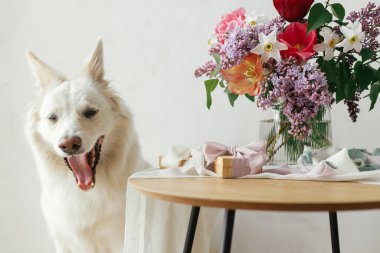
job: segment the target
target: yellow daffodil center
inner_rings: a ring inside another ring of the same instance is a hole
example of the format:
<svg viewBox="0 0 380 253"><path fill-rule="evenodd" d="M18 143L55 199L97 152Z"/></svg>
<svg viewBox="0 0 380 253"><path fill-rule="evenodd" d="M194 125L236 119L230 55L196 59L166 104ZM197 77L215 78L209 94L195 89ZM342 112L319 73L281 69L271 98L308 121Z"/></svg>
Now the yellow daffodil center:
<svg viewBox="0 0 380 253"><path fill-rule="evenodd" d="M355 35L353 36L349 39L349 43L352 44L354 44L358 42L358 37L359 36Z"/></svg>
<svg viewBox="0 0 380 253"><path fill-rule="evenodd" d="M267 52L269 52L273 50L273 44L272 43L268 43L264 46L264 50Z"/></svg>
<svg viewBox="0 0 380 253"><path fill-rule="evenodd" d="M254 26L258 23L254 20L253 20L248 23L252 26Z"/></svg>
<svg viewBox="0 0 380 253"><path fill-rule="evenodd" d="M250 65L246 68L248 69L244 72L244 76L248 79L255 79L257 75L255 67L256 66Z"/></svg>
<svg viewBox="0 0 380 253"><path fill-rule="evenodd" d="M335 39L331 39L329 43L329 46L332 48L334 48L336 44L336 40Z"/></svg>

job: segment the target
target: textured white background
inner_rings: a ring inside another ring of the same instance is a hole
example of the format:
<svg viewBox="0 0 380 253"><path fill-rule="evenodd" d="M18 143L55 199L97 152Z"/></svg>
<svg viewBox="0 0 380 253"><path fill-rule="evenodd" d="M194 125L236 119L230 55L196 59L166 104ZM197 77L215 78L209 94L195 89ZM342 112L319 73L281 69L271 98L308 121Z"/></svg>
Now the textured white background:
<svg viewBox="0 0 380 253"><path fill-rule="evenodd" d="M39 206L39 183L33 160L24 136L24 120L25 112L34 95L33 80L24 56L24 49L29 48L45 61L70 76L75 75L92 48L97 37L104 38L106 75L134 112L144 155L152 164L156 164L156 158L174 144L196 147L206 140L214 140L229 144L244 144L258 137L259 120L265 115L246 99L238 100L235 108L230 107L226 96L220 91L214 93L214 104L211 112L206 109L203 81L193 78L193 70L208 59L206 39L221 15L243 5L247 10L258 9L272 17L276 13L271 1L252 0L248 1L208 0L124 0L100 1L82 0L53 1L45 0L23 1L0 0L0 200L0 252L34 252L45 253L52 252L53 248ZM330 252L328 213L238 212L233 247L235 252L291 253L304 252ZM380 106L368 114L369 103L362 102L359 123L352 124L343 105L334 106L332 113L333 138L338 146L373 148L380 147L379 127L380 121ZM339 213L340 236L342 252L379 252L380 211L350 212ZM346 7L349 11L359 9L364 1L343 0Z"/></svg>

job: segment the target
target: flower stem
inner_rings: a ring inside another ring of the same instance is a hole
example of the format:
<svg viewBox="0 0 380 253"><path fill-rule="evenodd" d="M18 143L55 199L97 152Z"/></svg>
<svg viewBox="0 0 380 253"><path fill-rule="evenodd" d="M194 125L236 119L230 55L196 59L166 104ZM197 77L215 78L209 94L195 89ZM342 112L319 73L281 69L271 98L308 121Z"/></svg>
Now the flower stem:
<svg viewBox="0 0 380 253"><path fill-rule="evenodd" d="M276 148L274 146L280 136L281 136L286 129L287 129L288 125L287 123L283 123L285 124L280 124L281 126L279 130L272 136L271 137L267 144L267 148L266 146L267 154L269 150L269 156L267 161L265 162L267 163L272 160L274 156L280 148L286 144L286 143L290 138L290 136L288 136L286 140L282 140L284 141ZM273 149L274 148L276 149L271 150L271 145Z"/></svg>
<svg viewBox="0 0 380 253"><path fill-rule="evenodd" d="M330 0L327 0L326 3L325 8L326 10L329 5L330 7L330 2L329 4Z"/></svg>
<svg viewBox="0 0 380 253"><path fill-rule="evenodd" d="M272 160L274 156L277 152L279 150L288 142L291 137L292 136L288 136L285 140L283 140L281 144L276 148L272 151L271 152L266 162L267 163ZM279 133L278 137L280 135Z"/></svg>

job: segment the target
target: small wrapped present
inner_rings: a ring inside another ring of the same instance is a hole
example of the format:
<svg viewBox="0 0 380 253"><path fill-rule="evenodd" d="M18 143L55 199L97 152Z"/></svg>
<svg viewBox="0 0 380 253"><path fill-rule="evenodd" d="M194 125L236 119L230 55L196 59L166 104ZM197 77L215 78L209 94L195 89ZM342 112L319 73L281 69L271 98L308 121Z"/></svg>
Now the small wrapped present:
<svg viewBox="0 0 380 253"><path fill-rule="evenodd" d="M175 167L182 167L191 157L189 148L176 146L169 149L166 155L163 156L159 156L159 168L161 169L165 169Z"/></svg>
<svg viewBox="0 0 380 253"><path fill-rule="evenodd" d="M261 173L262 171L261 165L256 169L253 171L250 166L249 163L249 159L243 158L238 158L231 156L220 156L213 162L213 166L214 172L219 176L217 177L226 178L233 178L242 177L250 174L254 174Z"/></svg>
<svg viewBox="0 0 380 253"><path fill-rule="evenodd" d="M251 174L256 174L261 172L263 166L267 160L266 151L265 153L266 144L263 140L262 142L254 142L249 144L245 146L226 146L222 144L213 142L206 142L203 146L203 151L205 156L206 164L207 168L215 171L218 176L224 178L232 178L245 176Z"/></svg>
<svg viewBox="0 0 380 253"><path fill-rule="evenodd" d="M159 168L161 169L165 169L173 167L182 167L190 158L191 157L184 159L174 162L170 163L164 162L163 161L165 158L165 156L161 155L159 157Z"/></svg>
<svg viewBox="0 0 380 253"><path fill-rule="evenodd" d="M225 178L232 178L233 173L232 172L231 162L233 158L232 156L219 156L213 163L214 172L220 177Z"/></svg>

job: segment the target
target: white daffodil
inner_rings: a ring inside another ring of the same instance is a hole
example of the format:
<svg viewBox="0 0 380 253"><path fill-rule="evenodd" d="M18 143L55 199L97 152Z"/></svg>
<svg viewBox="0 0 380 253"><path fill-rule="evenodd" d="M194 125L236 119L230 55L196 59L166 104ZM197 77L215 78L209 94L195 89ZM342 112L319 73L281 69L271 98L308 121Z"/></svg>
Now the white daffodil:
<svg viewBox="0 0 380 253"><path fill-rule="evenodd" d="M347 52L352 49L354 49L358 52L360 52L362 48L362 44L361 43L364 39L365 38L365 34L362 30L362 26L360 22L355 22L352 28L351 29L345 26L340 27L340 31L342 32L345 38L343 41L336 45L338 47L343 47L343 52Z"/></svg>
<svg viewBox="0 0 380 253"><path fill-rule="evenodd" d="M280 51L288 49L287 45L282 43L278 42L276 38L276 31L272 31L267 37L265 34L261 33L259 35L259 43L255 48L250 51L252 52L261 55L261 58L263 62L267 62L269 58L272 58L279 62L280 61L281 61Z"/></svg>
<svg viewBox="0 0 380 253"><path fill-rule="evenodd" d="M259 13L255 10L250 13L252 14L246 16L246 24L252 26L254 26L262 24L266 22L268 18L263 14Z"/></svg>
<svg viewBox="0 0 380 253"><path fill-rule="evenodd" d="M218 41L216 36L215 33L213 33L209 35L207 42L209 47L211 48L215 45L216 45Z"/></svg>
<svg viewBox="0 0 380 253"><path fill-rule="evenodd" d="M318 52L325 52L325 57L323 58L327 61L328 61L332 59L334 55L334 49L339 41L339 35L338 35L328 27L323 27L320 33L320 34L324 39L325 40L321 43L316 45L314 45L313 49Z"/></svg>

